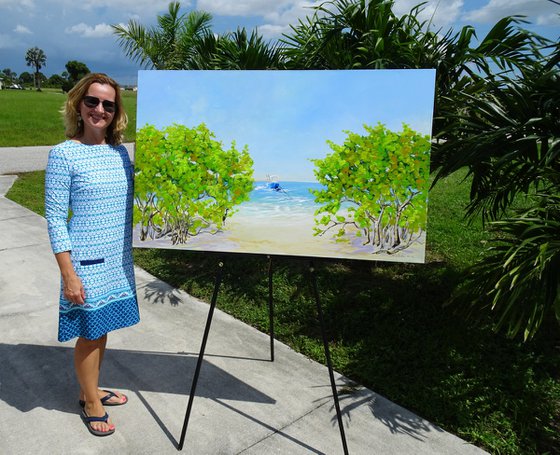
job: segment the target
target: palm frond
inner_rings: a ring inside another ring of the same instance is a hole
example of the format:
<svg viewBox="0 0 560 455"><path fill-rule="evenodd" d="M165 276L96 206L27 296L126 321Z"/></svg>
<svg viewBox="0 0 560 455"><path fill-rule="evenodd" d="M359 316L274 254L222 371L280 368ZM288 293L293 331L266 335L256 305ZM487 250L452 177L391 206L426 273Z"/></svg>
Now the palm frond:
<svg viewBox="0 0 560 455"><path fill-rule="evenodd" d="M211 33L211 24L212 16L205 12L193 11L187 14L180 14L180 2L170 2L167 13L157 16L157 26L147 28L132 19L126 26L118 25L111 26L118 38L118 42L128 57L144 66L159 69L187 69L198 66L201 60L197 53L199 49L204 48L201 44Z"/></svg>
<svg viewBox="0 0 560 455"><path fill-rule="evenodd" d="M456 296L456 301L469 301L462 309L469 314L492 314L496 316L496 330L504 329L511 338L521 333L526 340L533 337L544 319L552 311L560 323L560 233L560 192L558 187L547 189L552 192L537 193L534 197L535 206L516 216L491 223L492 228L500 231L500 236L490 248L490 254L469 270L471 278Z"/></svg>

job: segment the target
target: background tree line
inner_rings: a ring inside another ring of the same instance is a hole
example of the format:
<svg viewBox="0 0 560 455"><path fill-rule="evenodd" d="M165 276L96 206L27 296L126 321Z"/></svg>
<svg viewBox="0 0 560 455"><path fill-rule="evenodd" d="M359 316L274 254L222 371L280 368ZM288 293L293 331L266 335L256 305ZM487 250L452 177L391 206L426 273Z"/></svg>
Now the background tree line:
<svg viewBox="0 0 560 455"><path fill-rule="evenodd" d="M32 73L25 71L19 74L19 75L9 68L4 68L0 73L0 79L7 88L18 88L20 89L33 87L37 90L41 90L41 87L58 88L62 89L62 91L67 92L85 75L91 71L86 64L75 60L68 61L65 66L66 70L61 74L54 74L49 77L45 76L40 70L46 65L47 57L43 50L37 47L32 47L26 53L25 58L27 66L33 67L36 70Z"/></svg>
<svg viewBox="0 0 560 455"><path fill-rule="evenodd" d="M167 13L157 17L157 26L147 27L132 19L127 25L114 25L113 29L126 55L148 69L336 69L433 68L437 70L435 111L432 136L432 168L435 183L459 169L466 167L471 178L471 202L465 210L468 218L482 217L486 227L497 232L496 239L465 279L455 298L458 308L474 318L489 315L494 318L496 329L504 329L509 336L523 335L525 339L531 338L546 318L560 319L560 129L560 45L524 29L521 18L506 17L498 21L485 37L478 37L472 25L458 30L433 30L430 22L419 20L422 3L400 18L394 14L392 0L335 0L323 3L310 15L296 24L279 41L267 41L255 31L249 32L244 28L221 35L212 32L210 13L197 11L181 14L179 2L170 2Z"/></svg>

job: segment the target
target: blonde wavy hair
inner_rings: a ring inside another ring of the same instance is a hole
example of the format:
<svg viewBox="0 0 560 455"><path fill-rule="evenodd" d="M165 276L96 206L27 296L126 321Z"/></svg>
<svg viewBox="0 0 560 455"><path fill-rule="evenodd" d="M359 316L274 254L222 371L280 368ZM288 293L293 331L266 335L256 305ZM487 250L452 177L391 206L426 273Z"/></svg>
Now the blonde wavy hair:
<svg viewBox="0 0 560 455"><path fill-rule="evenodd" d="M79 106L92 83L106 84L110 85L115 91L115 97L116 109L113 120L107 129L105 139L108 144L114 145L118 145L122 143L124 134L128 121L127 115L122 104L121 91L117 82L105 74L101 73L90 73L85 76L69 91L67 99L62 111L64 117L65 131L66 137L71 138L82 135L84 128L83 122L79 116L80 108Z"/></svg>

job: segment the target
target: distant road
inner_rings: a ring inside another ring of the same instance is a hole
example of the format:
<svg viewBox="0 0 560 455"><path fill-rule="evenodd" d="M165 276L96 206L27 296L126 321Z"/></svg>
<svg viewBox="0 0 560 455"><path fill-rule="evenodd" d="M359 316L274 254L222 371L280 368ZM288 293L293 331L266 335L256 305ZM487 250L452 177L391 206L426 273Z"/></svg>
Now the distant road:
<svg viewBox="0 0 560 455"><path fill-rule="evenodd" d="M0 147L0 175L5 174L43 170L46 168L48 153L53 146L26 146L22 147ZM134 143L124 143L132 160L134 153Z"/></svg>

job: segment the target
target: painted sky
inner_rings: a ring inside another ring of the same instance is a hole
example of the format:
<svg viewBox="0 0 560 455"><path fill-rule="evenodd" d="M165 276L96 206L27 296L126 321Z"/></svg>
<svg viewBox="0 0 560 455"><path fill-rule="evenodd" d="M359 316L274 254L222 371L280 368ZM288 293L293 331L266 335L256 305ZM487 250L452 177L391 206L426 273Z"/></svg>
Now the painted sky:
<svg viewBox="0 0 560 455"><path fill-rule="evenodd" d="M135 84L138 66L124 56L112 32L110 24L125 24L132 18L147 26L155 25L157 15L167 12L168 0L0 0L0 70L7 68L19 74L24 71L33 71L25 63L25 53L27 49L38 45L47 55L47 64L43 71L45 75L59 74L65 71L64 65L72 59L85 63L92 71L106 72L123 84ZM560 2L556 0L427 0L422 19L432 19L432 25L435 29L452 27L456 30L466 24L474 25L480 37L486 33L491 25L506 15L524 15L530 23L527 27L552 40L558 40L560 33ZM275 40L290 31L289 25L312 13L311 7L323 2L315 0L182 0L183 12L195 9L210 12L213 16L213 30L218 33L235 30L239 27L245 27L250 30L257 27L262 35ZM394 11L403 15L422 0L395 0Z"/></svg>
<svg viewBox="0 0 560 455"><path fill-rule="evenodd" d="M149 123L161 129L174 123L194 127L203 122L227 148L234 139L239 150L246 144L254 161L255 178L262 181L268 173L278 175L282 181L314 181L312 158L322 158L331 152L326 139L341 145L346 137L345 131L364 133L363 123L373 126L380 122L393 131L401 131L403 122L422 134L430 135L431 129L435 74L434 70L368 70L364 71L294 71L286 72L252 71L140 71L139 79L137 126L141 127Z"/></svg>

